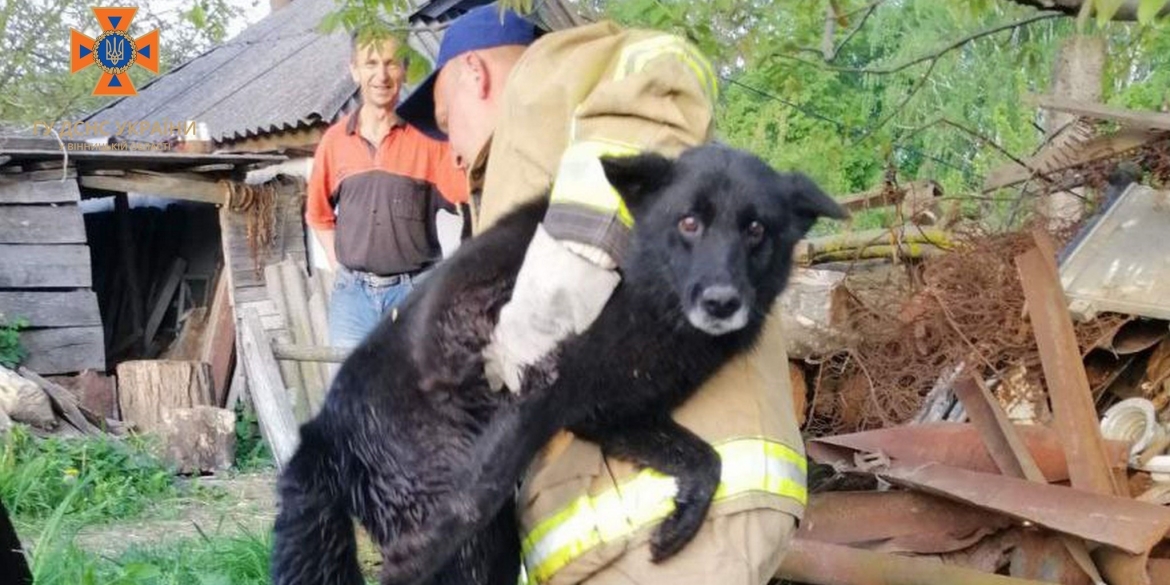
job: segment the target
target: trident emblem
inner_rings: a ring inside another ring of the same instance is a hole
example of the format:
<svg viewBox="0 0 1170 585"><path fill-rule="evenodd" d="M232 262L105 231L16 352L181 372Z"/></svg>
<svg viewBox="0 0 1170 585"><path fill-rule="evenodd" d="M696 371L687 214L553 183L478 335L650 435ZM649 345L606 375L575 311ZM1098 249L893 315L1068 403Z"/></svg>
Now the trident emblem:
<svg viewBox="0 0 1170 585"><path fill-rule="evenodd" d="M137 92L127 71L136 64L154 73L158 73L159 63L159 30L155 29L138 38L132 37L126 32L138 8L97 7L92 9L103 31L95 40L75 29L71 29L71 72L75 73L95 64L103 71L92 94L97 95L122 96L136 95Z"/></svg>

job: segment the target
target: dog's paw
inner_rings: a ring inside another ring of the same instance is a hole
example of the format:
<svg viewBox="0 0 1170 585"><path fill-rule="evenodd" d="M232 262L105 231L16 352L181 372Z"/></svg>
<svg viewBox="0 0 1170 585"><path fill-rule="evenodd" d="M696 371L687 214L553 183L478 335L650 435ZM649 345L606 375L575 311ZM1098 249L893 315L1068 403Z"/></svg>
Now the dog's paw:
<svg viewBox="0 0 1170 585"><path fill-rule="evenodd" d="M660 563L681 551L690 541L701 527L705 519L707 509L703 506L697 505L689 505L683 502L676 502L676 509L655 530L650 540L651 560L655 563Z"/></svg>

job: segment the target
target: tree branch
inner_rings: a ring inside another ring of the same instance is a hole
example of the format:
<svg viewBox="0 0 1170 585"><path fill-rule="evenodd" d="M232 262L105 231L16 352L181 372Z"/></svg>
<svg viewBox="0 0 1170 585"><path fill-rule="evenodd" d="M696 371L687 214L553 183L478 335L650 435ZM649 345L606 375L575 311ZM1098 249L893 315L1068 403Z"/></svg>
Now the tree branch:
<svg viewBox="0 0 1170 585"><path fill-rule="evenodd" d="M921 90L932 73L942 55L942 53L933 57L930 61L930 65L903 99L894 107L892 111L881 119L874 125L865 131L865 133L856 140L853 144L860 144L870 137L896 116L901 113L910 100Z"/></svg>
<svg viewBox="0 0 1170 585"><path fill-rule="evenodd" d="M914 66L926 62L931 62L932 66L944 55L978 39L1009 30L1014 30L1041 21L1064 17L1061 13L1047 13L1037 15L1014 22L997 26L970 34L955 41L935 51L910 60L895 66L883 68L859 68L830 66L800 58L792 55L779 55L780 57L803 62L825 69L833 71L878 75L885 75L897 73Z"/></svg>
<svg viewBox="0 0 1170 585"><path fill-rule="evenodd" d="M1053 10L1067 16L1076 17L1087 3L1086 0L1012 0L1018 4L1032 7L1042 10ZM1125 0L1111 18L1115 21L1136 21L1139 7L1141 3L1140 0ZM1170 14L1170 0L1158 11L1158 16L1165 16Z"/></svg>
<svg viewBox="0 0 1170 585"><path fill-rule="evenodd" d="M845 47L865 25L869 18L873 15L876 10L885 0L877 0L867 6L864 14L858 23L833 50L831 57L826 61L831 61L835 59Z"/></svg>

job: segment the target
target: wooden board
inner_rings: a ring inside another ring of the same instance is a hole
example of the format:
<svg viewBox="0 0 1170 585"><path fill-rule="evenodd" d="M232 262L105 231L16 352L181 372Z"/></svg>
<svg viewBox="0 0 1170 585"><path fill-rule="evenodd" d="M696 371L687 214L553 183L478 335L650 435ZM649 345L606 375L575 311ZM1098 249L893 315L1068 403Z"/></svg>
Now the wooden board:
<svg viewBox="0 0 1170 585"><path fill-rule="evenodd" d="M23 365L33 371L43 375L61 374L89 369L104 371L106 366L103 331L101 326L90 326L23 330L20 334L21 342L28 351L28 356Z"/></svg>
<svg viewBox="0 0 1170 585"><path fill-rule="evenodd" d="M61 203L76 202L80 200L80 193L76 180L58 181L53 180L45 181L33 181L28 179L26 175L0 176L0 204Z"/></svg>
<svg viewBox="0 0 1170 585"><path fill-rule="evenodd" d="M174 174L156 175L135 172L119 176L84 175L79 179L83 187L118 192L129 192L153 194L169 198L207 203L222 204L226 202L226 191L214 181L203 179L192 179Z"/></svg>
<svg viewBox="0 0 1170 585"><path fill-rule="evenodd" d="M0 313L10 318L21 317L28 321L30 327L101 326L101 320L96 293L90 290L60 291L0 291Z"/></svg>
<svg viewBox="0 0 1170 585"><path fill-rule="evenodd" d="M57 206L6 206L0 210L0 244L26 243L61 244L87 242L82 214L79 207L73 205Z"/></svg>
<svg viewBox="0 0 1170 585"><path fill-rule="evenodd" d="M1153 111L1130 110L1097 103L1069 99L1065 96L1043 95L1028 96L1027 101L1031 102L1042 108L1095 119L1117 122L1123 126L1144 130L1170 130L1170 114Z"/></svg>
<svg viewBox="0 0 1170 585"><path fill-rule="evenodd" d="M283 384L279 368L266 335L255 312L245 308L239 322L241 333L241 353L246 367L249 392L256 410L262 432L275 458L278 468L282 468L294 453L298 442L297 426L287 392Z"/></svg>
<svg viewBox="0 0 1170 585"><path fill-rule="evenodd" d="M0 288L89 288L92 282L89 247L84 245L0 245Z"/></svg>

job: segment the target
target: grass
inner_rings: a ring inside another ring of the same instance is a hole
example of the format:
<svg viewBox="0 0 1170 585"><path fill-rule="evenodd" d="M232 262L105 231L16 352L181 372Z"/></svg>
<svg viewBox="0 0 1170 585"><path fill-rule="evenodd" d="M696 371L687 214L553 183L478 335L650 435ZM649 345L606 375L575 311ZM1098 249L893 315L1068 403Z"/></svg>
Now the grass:
<svg viewBox="0 0 1170 585"><path fill-rule="evenodd" d="M80 549L67 539L52 540L46 549L42 543L34 553L34 581L39 585L258 585L270 583L269 564L272 543L269 534L245 532L237 537L204 537L179 541L162 546L128 551L115 558L99 557Z"/></svg>
<svg viewBox="0 0 1170 585"><path fill-rule="evenodd" d="M34 437L21 426L15 426L4 436L0 459L0 494L12 514L19 520L42 520L59 513L74 523L88 523L132 517L143 512L150 503L179 495L171 472L151 454L149 441L131 438L120 440L105 438L74 440Z"/></svg>
<svg viewBox="0 0 1170 585"><path fill-rule="evenodd" d="M86 438L82 439L37 438L18 424L0 438L0 494L31 549L30 562L37 585L243 585L269 583L270 531L242 526L231 535L207 535L195 525L197 536L173 540L155 546L118 549L107 556L79 547L76 538L82 528L109 523L113 539L124 524L136 528L139 517L143 524L180 513L194 499L199 506L233 505L225 491L201 486L198 481L180 481L154 454L152 441L141 439ZM237 425L237 456L243 472L271 468L272 460L258 434L255 417L242 414Z"/></svg>

